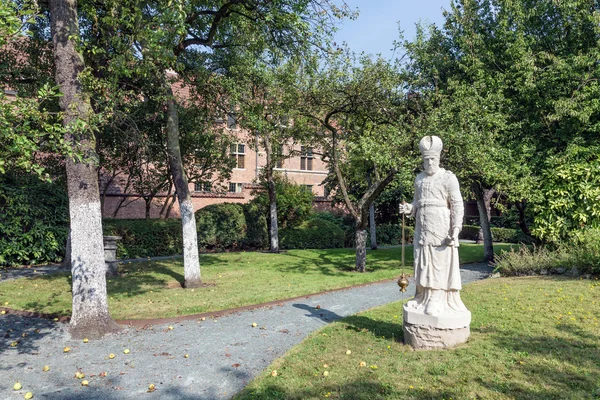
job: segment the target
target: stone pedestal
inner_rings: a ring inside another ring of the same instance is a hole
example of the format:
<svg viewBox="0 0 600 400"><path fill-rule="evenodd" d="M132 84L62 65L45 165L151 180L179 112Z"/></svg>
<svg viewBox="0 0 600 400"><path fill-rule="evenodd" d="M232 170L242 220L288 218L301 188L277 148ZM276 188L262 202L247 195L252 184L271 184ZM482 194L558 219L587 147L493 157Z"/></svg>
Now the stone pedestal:
<svg viewBox="0 0 600 400"><path fill-rule="evenodd" d="M459 313L448 313L437 316L433 316L422 313L424 312L408 308L404 305L403 310L404 342L411 345L414 349L431 349L450 348L467 341L470 335L471 312L467 311Z"/></svg>
<svg viewBox="0 0 600 400"><path fill-rule="evenodd" d="M106 272L107 276L116 276L118 263L116 256L117 242L123 238L120 236L103 236L104 246L104 252L106 268Z"/></svg>

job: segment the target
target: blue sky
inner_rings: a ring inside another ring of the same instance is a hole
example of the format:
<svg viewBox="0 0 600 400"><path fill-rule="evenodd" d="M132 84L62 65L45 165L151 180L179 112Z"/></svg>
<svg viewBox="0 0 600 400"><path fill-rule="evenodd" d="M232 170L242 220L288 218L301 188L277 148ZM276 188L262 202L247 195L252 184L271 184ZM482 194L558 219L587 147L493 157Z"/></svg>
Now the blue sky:
<svg viewBox="0 0 600 400"><path fill-rule="evenodd" d="M359 9L359 16L355 21L347 20L343 22L335 36L335 41L339 43L343 41L347 42L350 49L358 53L362 52L373 54L381 53L384 58L390 59L393 54L391 50L393 46L393 41L398 39L398 21L400 25L400 29L404 31L404 38L410 40L415 36L415 23L422 21L441 25L443 21L442 9L450 9L450 0L346 0L346 4L353 10Z"/></svg>

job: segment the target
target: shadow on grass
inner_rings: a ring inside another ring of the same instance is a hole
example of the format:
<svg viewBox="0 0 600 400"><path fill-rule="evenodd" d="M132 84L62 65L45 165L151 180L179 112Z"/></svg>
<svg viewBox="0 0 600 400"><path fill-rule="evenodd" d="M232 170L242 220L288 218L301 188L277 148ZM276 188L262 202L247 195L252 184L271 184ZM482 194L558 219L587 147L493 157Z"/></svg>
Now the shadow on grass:
<svg viewBox="0 0 600 400"><path fill-rule="evenodd" d="M355 249L329 249L327 250L312 250L310 254L304 255L303 253L291 251L284 255L292 260L284 266L280 266L279 269L282 273L289 272L304 274L307 273L318 273L324 276L345 276L351 273L355 273ZM400 265L400 249L396 248L390 248L386 249L380 249L375 251L369 250L367 254L367 273L398 268ZM412 245L411 249L407 250L406 265L409 266L412 264Z"/></svg>
<svg viewBox="0 0 600 400"><path fill-rule="evenodd" d="M359 315L355 315L344 318L342 322L348 325L346 329L350 329L356 331L356 332L371 333L377 337L393 341L403 342L403 329L400 318L399 323L393 323L383 322Z"/></svg>
<svg viewBox="0 0 600 400"><path fill-rule="evenodd" d="M586 398L600 398L600 336L582 330L576 327L568 325L561 325L558 329L563 331L564 337L519 335L501 336L494 339L496 345L516 354L515 364L524 361L518 367L527 378L526 382L532 382L537 386L534 393L523 381L517 382L501 382L481 381L480 384L495 392L503 393L513 398L525 399ZM536 360L529 361L529 356L537 356Z"/></svg>

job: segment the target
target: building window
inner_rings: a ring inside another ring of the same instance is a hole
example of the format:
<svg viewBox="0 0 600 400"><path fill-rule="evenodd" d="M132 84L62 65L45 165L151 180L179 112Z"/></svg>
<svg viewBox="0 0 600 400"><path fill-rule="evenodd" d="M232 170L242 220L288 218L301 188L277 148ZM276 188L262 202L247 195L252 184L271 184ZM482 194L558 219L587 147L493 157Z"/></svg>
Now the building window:
<svg viewBox="0 0 600 400"><path fill-rule="evenodd" d="M283 162L283 154L284 156L283 149L283 145L278 145L274 146L273 156L275 159L275 168L283 168L284 163Z"/></svg>
<svg viewBox="0 0 600 400"><path fill-rule="evenodd" d="M210 182L202 181L198 181L200 182L194 182L194 191L197 192L204 192L208 193L211 192L212 187Z"/></svg>
<svg viewBox="0 0 600 400"><path fill-rule="evenodd" d="M234 113L228 113L227 116L227 128L232 130L237 129L237 120Z"/></svg>
<svg viewBox="0 0 600 400"><path fill-rule="evenodd" d="M302 185L302 188L304 191L312 193L313 191L313 185Z"/></svg>
<svg viewBox="0 0 600 400"><path fill-rule="evenodd" d="M235 168L244 169L245 167L245 144L231 144L230 147L230 153L231 157L235 160Z"/></svg>
<svg viewBox="0 0 600 400"><path fill-rule="evenodd" d="M301 146L301 160L300 169L303 170L313 170L313 151L311 147Z"/></svg>
<svg viewBox="0 0 600 400"><path fill-rule="evenodd" d="M242 193L243 183L236 183L230 182L229 185L228 192L233 193Z"/></svg>

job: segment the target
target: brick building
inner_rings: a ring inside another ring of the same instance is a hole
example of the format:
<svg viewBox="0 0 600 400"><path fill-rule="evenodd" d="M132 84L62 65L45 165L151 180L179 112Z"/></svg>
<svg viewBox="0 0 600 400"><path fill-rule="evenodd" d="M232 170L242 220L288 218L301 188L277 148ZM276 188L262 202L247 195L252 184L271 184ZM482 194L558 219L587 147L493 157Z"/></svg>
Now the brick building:
<svg viewBox="0 0 600 400"><path fill-rule="evenodd" d="M248 133L237 126L234 119L229 117L225 129L240 140L230 146L229 155L235 159L235 165L229 181L225 182L224 187L216 187L207 182L189 182L190 188L195 211L208 205L222 203L246 203L251 200L253 191L260 187L257 184L260 173L266 163L266 156L263 150L256 151L257 139L251 137ZM277 165L276 172L285 176L291 181L303 186L315 195L314 208L327 209L330 203L326 196L325 189L322 183L328 174L327 165L310 147L298 145L294 147L290 146L282 146L282 154L289 154L292 150L299 155L284 159ZM146 204L143 198L135 194L123 194L122 189L119 185L113 184L107 188L104 199L103 213L104 217L112 217L115 209L126 196L126 206L121 206L115 218L145 218ZM152 202L150 213L150 218L158 218L163 206L170 196L166 193L159 193ZM178 205L175 200L169 217L179 217Z"/></svg>

